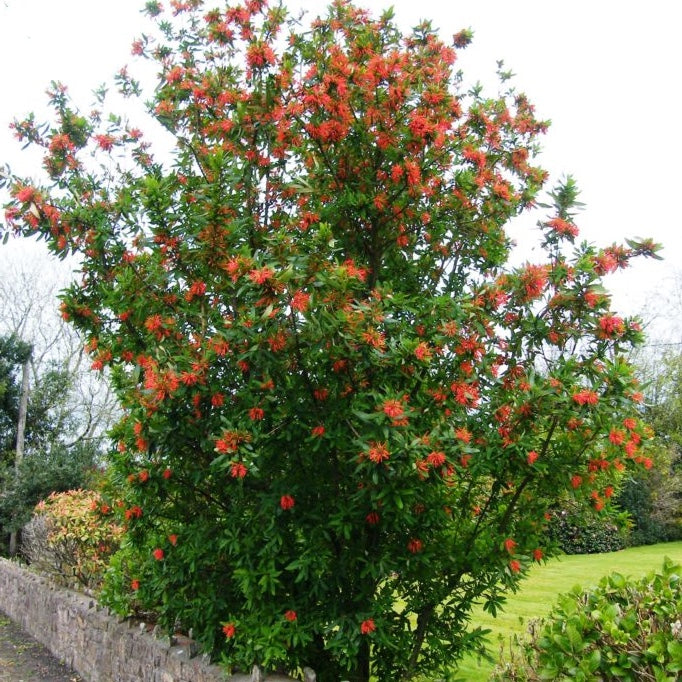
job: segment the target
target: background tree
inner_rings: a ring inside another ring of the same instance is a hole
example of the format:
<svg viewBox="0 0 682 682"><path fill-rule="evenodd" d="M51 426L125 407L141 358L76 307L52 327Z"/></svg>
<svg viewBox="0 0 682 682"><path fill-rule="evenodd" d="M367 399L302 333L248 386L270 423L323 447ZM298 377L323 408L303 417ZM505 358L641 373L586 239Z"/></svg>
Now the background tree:
<svg viewBox="0 0 682 682"><path fill-rule="evenodd" d="M655 432L656 466L650 469L637 472L626 478L617 499L618 505L629 513L631 521L630 543L634 545L679 539L682 535L682 358L673 345L665 345L663 353L650 352L645 363L641 354L637 357L640 371L646 380L646 400L644 408L645 418Z"/></svg>
<svg viewBox="0 0 682 682"><path fill-rule="evenodd" d="M2 546L7 541L9 534L17 532L28 520L36 503L53 491L60 491L79 487L91 480L101 454L99 448L91 441L71 440L79 426L79 417L63 408L69 397L71 376L63 371L47 368L39 377L38 383L30 387L26 420L23 456L20 461L15 460L22 366L32 348L14 337L0 337L0 385L4 387L0 394L0 442L2 446L0 464L0 534Z"/></svg>
<svg viewBox="0 0 682 682"><path fill-rule="evenodd" d="M19 407L21 387L20 382L20 368L27 361L31 351L30 345L20 341L11 335L10 337L0 337L0 453L5 457L14 449L16 442L16 431L19 414ZM19 377L16 375L19 369ZM13 457L9 456L13 462Z"/></svg>
<svg viewBox="0 0 682 682"><path fill-rule="evenodd" d="M73 326L67 324L60 314L60 292L70 282L76 263L72 258L56 263L36 245L10 243L7 247L6 257L0 259L0 297L4 301L0 313L0 333L12 336L31 344L30 369L30 384L35 386L41 383L62 382L61 389L55 387L46 392L56 398L49 406L44 400L42 410L52 409L51 423L56 424L68 419L70 431L67 442L92 441L96 447L101 448L104 434L117 415L117 405L109 383L102 373L91 371L83 340Z"/></svg>
<svg viewBox="0 0 682 682"><path fill-rule="evenodd" d="M575 243L575 185L570 181L553 191L554 211L540 222L542 260L511 269L505 224L534 203L547 175L533 164L538 137L545 129L526 97L508 88L495 99L464 89L452 63L471 37L465 30L447 46L427 22L403 37L387 12L377 19L341 0L307 29L260 0L214 9L194 0L172 3L171 17L154 1L145 4L159 31L134 42L133 51L157 61L160 73L149 111L175 140L170 161L157 160L139 128L120 116L80 115L58 83L50 91L55 120L43 126L30 117L14 124L19 139L44 148L45 182L12 177L8 222L17 232L42 235L56 254L81 253L81 275L64 296L63 312L86 336L94 368L110 367L125 414L117 426L111 485L128 532L109 584L110 603L155 608L168 629L180 621L231 668L312 666L323 680L411 679L420 672L443 668L480 643L481 633L467 622L475 600L494 611L530 563L544 556L546 514L558 493L567 490L602 509L621 470L648 462L639 447L648 435L636 413L641 394L622 352L641 339L639 324L611 313L601 277L656 249L647 242L601 248ZM137 97L141 86L122 70L117 79L122 93Z"/></svg>
<svg viewBox="0 0 682 682"><path fill-rule="evenodd" d="M28 519L36 503L51 492L80 487L92 479L93 470L100 465L106 441L104 431L118 413L109 385L86 367L83 341L59 316L57 292L64 283L65 268L56 269L46 257L31 253L30 261L17 249L14 253L10 245L7 256L0 263L0 294L3 304L0 314L0 330L7 335L2 340L3 375L9 383L1 406L0 526L3 545L8 533L17 532ZM23 460L16 466L15 459L21 364L18 359L22 349L29 349L29 396Z"/></svg>

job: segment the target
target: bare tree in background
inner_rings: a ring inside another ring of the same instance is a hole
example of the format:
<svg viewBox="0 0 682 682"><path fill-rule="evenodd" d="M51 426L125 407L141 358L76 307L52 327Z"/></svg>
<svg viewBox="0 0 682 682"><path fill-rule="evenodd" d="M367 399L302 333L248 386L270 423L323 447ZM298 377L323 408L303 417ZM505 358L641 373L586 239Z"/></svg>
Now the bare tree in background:
<svg viewBox="0 0 682 682"><path fill-rule="evenodd" d="M77 417L78 430L67 439L72 443L101 438L118 413L116 401L105 375L90 370L90 361L84 350L84 342L71 327L62 320L59 310L59 293L73 278L77 262L70 260L55 263L38 244L17 242L4 248L0 259L0 335L12 335L31 344L33 348L30 364L30 385L35 387L48 367L67 373L72 378L70 395L53 408ZM55 421L60 422L63 415L56 414Z"/></svg>

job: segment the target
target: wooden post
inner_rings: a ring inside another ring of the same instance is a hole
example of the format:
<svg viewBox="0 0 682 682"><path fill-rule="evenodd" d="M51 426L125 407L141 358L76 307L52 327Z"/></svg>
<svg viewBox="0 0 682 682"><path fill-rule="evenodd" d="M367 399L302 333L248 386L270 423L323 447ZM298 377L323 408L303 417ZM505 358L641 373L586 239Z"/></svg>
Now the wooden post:
<svg viewBox="0 0 682 682"><path fill-rule="evenodd" d="M15 462L15 472L18 477L19 470L23 457L25 432L27 413L29 390L29 358L27 358L23 364L22 371L22 376L21 393L18 417ZM17 531L12 531L10 535L9 550L10 557L16 556L17 547Z"/></svg>

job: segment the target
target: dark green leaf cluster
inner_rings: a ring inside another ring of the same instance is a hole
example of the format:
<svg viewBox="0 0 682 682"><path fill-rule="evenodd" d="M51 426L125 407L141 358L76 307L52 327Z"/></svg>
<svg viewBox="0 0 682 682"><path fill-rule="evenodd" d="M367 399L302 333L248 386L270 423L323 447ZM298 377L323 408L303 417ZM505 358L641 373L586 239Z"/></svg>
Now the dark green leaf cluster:
<svg viewBox="0 0 682 682"><path fill-rule="evenodd" d="M552 520L548 528L548 534L557 545L561 551L567 554L588 554L609 552L621 550L628 544L629 536L628 516L617 510L613 510L608 513L595 513L592 507L567 503L552 513Z"/></svg>

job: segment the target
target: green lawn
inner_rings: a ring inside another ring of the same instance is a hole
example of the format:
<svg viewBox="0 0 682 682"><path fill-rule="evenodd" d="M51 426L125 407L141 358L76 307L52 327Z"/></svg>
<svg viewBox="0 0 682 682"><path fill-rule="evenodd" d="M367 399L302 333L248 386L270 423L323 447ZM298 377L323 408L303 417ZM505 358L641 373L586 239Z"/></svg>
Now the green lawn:
<svg viewBox="0 0 682 682"><path fill-rule="evenodd" d="M654 569L661 567L665 556L682 565L682 542L677 542L632 548L617 552L604 554L563 556L533 568L519 592L509 598L504 612L495 618L479 609L474 614L473 623L492 630L489 650L496 656L502 642L509 642L512 634L525 632L526 624L529 619L545 615L555 602L558 594L567 592L574 586L588 587L596 585L602 576L615 572L634 578L638 578ZM493 665L470 658L464 660L458 669L458 678L467 682L487 681Z"/></svg>

